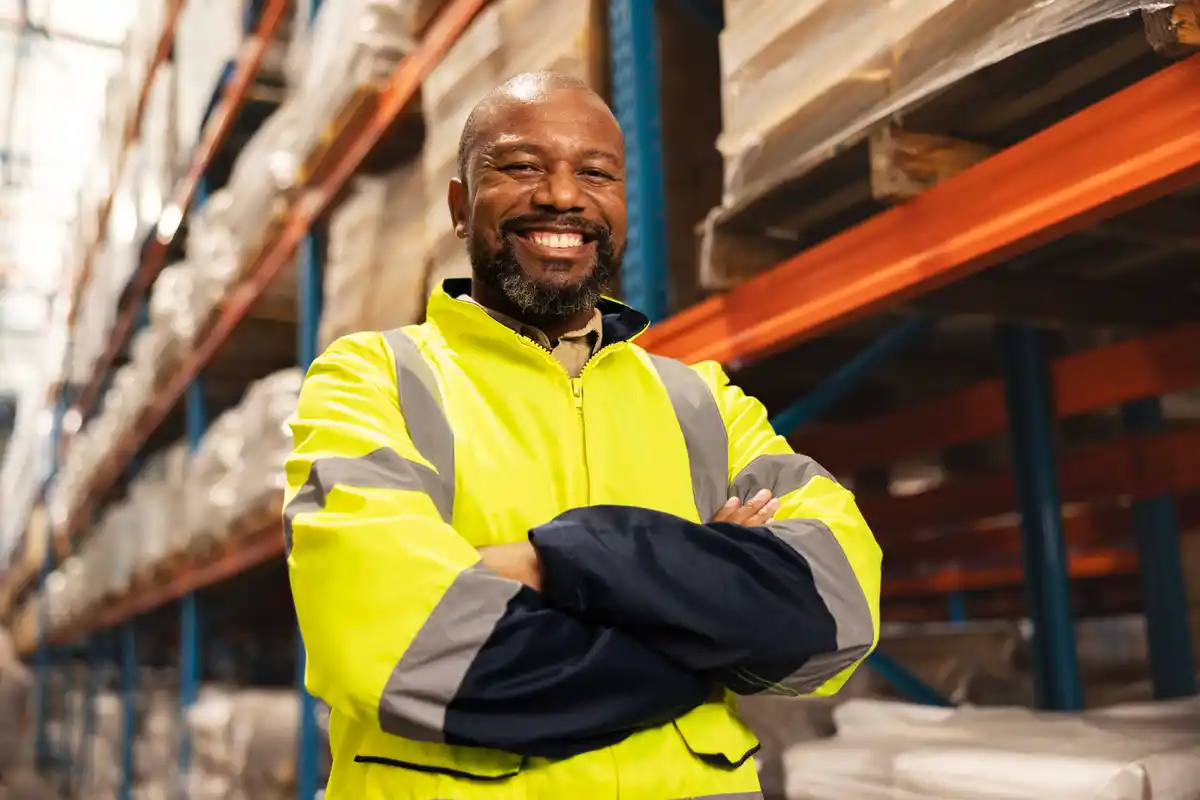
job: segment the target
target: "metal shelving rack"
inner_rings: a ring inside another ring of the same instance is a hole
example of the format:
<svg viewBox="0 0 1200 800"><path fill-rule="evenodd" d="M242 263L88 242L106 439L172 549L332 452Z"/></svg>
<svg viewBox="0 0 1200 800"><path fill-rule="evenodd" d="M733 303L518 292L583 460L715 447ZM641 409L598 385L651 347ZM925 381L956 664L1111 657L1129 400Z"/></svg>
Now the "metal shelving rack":
<svg viewBox="0 0 1200 800"><path fill-rule="evenodd" d="M657 321L640 342L651 351L691 362L709 358L738 365L883 310L1200 180L1200 55L1174 64L924 192L917 202L897 206L826 240L720 296L667 317L663 161L654 4L651 0L609 0L614 108L626 132L631 176L629 250L624 278L627 297ZM1200 328L1188 325L1048 363L1030 329L1006 325L997 334L1003 356L1004 380L880 417L844 446L890 448L901 456L917 436L942 445L1010 428L1022 524L1005 542L1025 553L1024 570L988 575L986 581L1024 580L1035 621L1040 705L1061 710L1082 705L1067 584L1073 575L1139 568L1129 559L1077 559L1068 546L1078 523L1064 524L1060 503L1074 490L1055 454L1056 420L1069 413L1124 403L1132 457L1155 455L1159 443L1192 434L1162 432L1156 396L1200 383L1194 355ZM188 444L198 443L205 423L200 373L287 262L299 250L298 364L306 368L316 354L324 256L318 220L418 89L425 76L487 0L450 0L420 43L396 70L367 124L324 157L319 180L293 203L273 239L268 242L133 434L117 448L108 470L95 476L88 496L53 539L76 541L92 518L99 498L122 477L153 430L182 399L186 402ZM209 562L100 611L83 627L49 636L43 617L34 659L42 681L52 648L113 630L125 702L125 771L132 771L133 695L139 650L132 619L175 600L180 600L181 705L196 700L202 615L194 593L283 554L279 530L270 530ZM1170 501L1170 480L1138 484L1134 516L1147 595L1153 676L1160 697L1195 693L1194 668L1178 554L1179 516L1200 516ZM113 361L136 324L137 313L185 212L203 201L205 172L239 108L288 5L284 0L265 0L259 22L210 121L191 165L140 268L97 371L74 404L83 415L95 404ZM824 386L774 418L784 433L814 418L867 374L927 331L928 320L918 319L890 332L832 376ZM302 800L315 796L319 757L313 698L303 690L304 649L297 646L297 685L302 706L298 787ZM882 654L873 664L907 694L923 702L946 702ZM166 57L180 6L176 4L161 38L160 61ZM944 579L942 590L971 589L970 574ZM968 404L973 411L946 422L945 402ZM48 755L39 704L38 755ZM41 575L43 580L56 559L50 543ZM66 404L60 399L54 452ZM940 585L934 575L918 583L926 589ZM184 747L180 766L187 771L189 751ZM1003 194L987 190L999 182L1007 185Z"/></svg>

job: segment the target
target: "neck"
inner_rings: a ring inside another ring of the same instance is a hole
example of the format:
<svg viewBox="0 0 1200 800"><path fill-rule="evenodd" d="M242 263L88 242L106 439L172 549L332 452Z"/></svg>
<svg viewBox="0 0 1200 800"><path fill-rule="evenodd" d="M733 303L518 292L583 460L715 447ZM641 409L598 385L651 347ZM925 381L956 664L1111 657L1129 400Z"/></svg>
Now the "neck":
<svg viewBox="0 0 1200 800"><path fill-rule="evenodd" d="M583 309L566 317L534 315L515 306L501 293L493 290L478 280L472 280L471 297L482 306L505 315L542 331L553 342L568 332L578 330L587 325L594 313L594 307Z"/></svg>

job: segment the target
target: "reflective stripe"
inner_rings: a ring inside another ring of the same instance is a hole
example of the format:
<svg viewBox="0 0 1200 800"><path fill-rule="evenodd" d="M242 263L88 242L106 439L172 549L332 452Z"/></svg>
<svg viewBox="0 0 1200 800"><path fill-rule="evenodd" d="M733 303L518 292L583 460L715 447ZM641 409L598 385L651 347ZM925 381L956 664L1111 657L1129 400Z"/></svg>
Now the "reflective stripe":
<svg viewBox="0 0 1200 800"><path fill-rule="evenodd" d="M672 402L687 447L697 508L703 521L711 520L725 500L736 495L744 501L763 488L770 489L774 497L782 498L807 486L813 479L837 480L811 458L797 454L770 454L757 456L728 483L728 434L716 400L703 377L679 361L651 355L652 360ZM770 526L775 535L804 557L812 571L815 586L837 626L837 651L812 656L796 672L766 690L782 687L795 692L812 693L827 680L867 655L875 639L872 617L865 593L840 543L825 523L814 519L789 519L775 522Z"/></svg>
<svg viewBox="0 0 1200 800"><path fill-rule="evenodd" d="M783 686L800 693L813 693L827 680L855 663L868 653L874 641L874 630L871 611L863 589L842 547L828 526L819 520L796 518L774 522L770 526L777 537L785 542L805 558L812 572L815 588L835 621L837 634L837 651L811 656L800 668L780 682Z"/></svg>
<svg viewBox="0 0 1200 800"><path fill-rule="evenodd" d="M712 393L702 377L686 365L676 360L650 354L650 358L666 389L681 429L687 450L696 507L702 522L709 522L728 498L728 441L724 422Z"/></svg>
<svg viewBox="0 0 1200 800"><path fill-rule="evenodd" d="M521 587L520 583L503 578L480 564L460 573L445 593L403 655L387 681L379 705L379 724L386 733L419 741L442 742L447 707L455 696L469 668L506 611L508 603Z"/></svg>
<svg viewBox="0 0 1200 800"><path fill-rule="evenodd" d="M313 461L305 483L283 510L285 553L290 554L293 538L293 521L297 515L321 510L325 505L327 497L336 485L416 491L427 493L445 522L452 523L455 486L453 433L442 409L440 393L432 370L409 335L398 329L382 334L394 353L398 402L415 448L434 468L405 459L392 450L383 448L358 458L335 457Z"/></svg>
<svg viewBox="0 0 1200 800"><path fill-rule="evenodd" d="M382 334L394 353L398 400L411 440L419 453L434 467L441 479L438 490L429 493L444 520L452 524L455 485L454 434L443 410L441 395L432 369L411 337L403 331L397 329Z"/></svg>
<svg viewBox="0 0 1200 800"><path fill-rule="evenodd" d="M395 489L425 492L436 491L442 482L438 474L424 465L404 458L390 448L382 448L359 458L334 457L317 459L311 465L307 479L283 511L285 552L290 555L292 544L292 526L296 515L319 511L324 508L329 494L338 485L377 489Z"/></svg>
<svg viewBox="0 0 1200 800"><path fill-rule="evenodd" d="M755 493L764 488L770 489L774 497L781 498L804 487L813 478L819 476L836 482L835 478L812 459L798 454L770 454L758 456L739 472L730 485L729 496L737 496L745 502Z"/></svg>
<svg viewBox="0 0 1200 800"><path fill-rule="evenodd" d="M412 640L389 677L379 703L379 725L384 732L417 741L443 742L447 708L458 692L467 673L522 584L502 578L481 563L459 573ZM395 357L398 400L412 443L436 470L437 487L429 493L445 522L452 524L455 485L454 438L434 372L411 337L400 329L383 333Z"/></svg>
<svg viewBox="0 0 1200 800"><path fill-rule="evenodd" d="M726 793L712 795L693 796L686 798L681 798L681 800L763 800L764 796L761 791L748 792Z"/></svg>

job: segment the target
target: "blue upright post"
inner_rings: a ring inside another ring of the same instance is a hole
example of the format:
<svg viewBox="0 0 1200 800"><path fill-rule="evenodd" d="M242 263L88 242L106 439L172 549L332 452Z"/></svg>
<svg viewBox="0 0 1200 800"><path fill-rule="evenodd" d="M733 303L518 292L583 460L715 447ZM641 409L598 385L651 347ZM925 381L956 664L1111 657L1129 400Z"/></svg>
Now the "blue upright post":
<svg viewBox="0 0 1200 800"><path fill-rule="evenodd" d="M965 623L968 617L967 613L966 598L965 593L961 590L954 590L949 593L948 598L948 617L950 622L958 624Z"/></svg>
<svg viewBox="0 0 1200 800"><path fill-rule="evenodd" d="M1022 544L1028 600L1034 627L1034 649L1038 667L1035 678L1039 706L1051 710L1080 710L1084 702L1079 678L1074 626L1070 600L1068 557L1063 531L1050 377L1039 330L1005 322L998 331L1003 367L1013 455L1013 472L1022 523Z"/></svg>
<svg viewBox="0 0 1200 800"><path fill-rule="evenodd" d="M1196 695L1196 666L1191 637L1186 588L1180 557L1179 524L1173 499L1168 494L1137 502L1132 506L1145 608L1148 644L1154 695L1158 700ZM1159 398L1147 398L1126 405L1121 409L1125 427L1130 433L1159 433L1166 429Z"/></svg>
<svg viewBox="0 0 1200 800"><path fill-rule="evenodd" d="M120 633L121 684L122 706L122 776L120 800L131 800L135 775L134 744L136 729L137 653L136 623L131 619L121 624Z"/></svg>
<svg viewBox="0 0 1200 800"><path fill-rule="evenodd" d="M320 231L313 231L301 241L298 285L298 361L300 368L306 371L317 355L319 322L323 304L324 241ZM320 739L316 716L316 700L305 688L306 652L301 633L297 630L297 668L296 679L300 710L300 725L298 733L297 770L297 800L313 800L318 790L320 762Z"/></svg>
<svg viewBox="0 0 1200 800"><path fill-rule="evenodd" d="M35 765L39 770L48 767L50 762L50 749L47 734L47 704L46 681L49 675L48 610L48 601L45 591L46 580L54 566L53 529L47 529L45 547L37 581L38 601L35 660L34 713L35 741L34 745ZM54 408L49 441L49 470L42 487L42 497L45 501L57 468L62 420L66 410L65 397L60 393Z"/></svg>
<svg viewBox="0 0 1200 800"><path fill-rule="evenodd" d="M198 699L202 660L199 612L197 598L194 592L189 592L180 598L180 691L181 731L179 758L180 779L185 785L190 769L192 745L186 722L187 712ZM201 443L206 426L206 414L203 384L201 377L197 377L187 386L186 403L186 433L188 450L194 453Z"/></svg>
<svg viewBox="0 0 1200 800"><path fill-rule="evenodd" d="M608 0L614 110L625 136L627 173L628 232L621 276L622 290L626 300L654 321L660 321L669 314L664 173L663 164L658 30L655 3L651 0Z"/></svg>

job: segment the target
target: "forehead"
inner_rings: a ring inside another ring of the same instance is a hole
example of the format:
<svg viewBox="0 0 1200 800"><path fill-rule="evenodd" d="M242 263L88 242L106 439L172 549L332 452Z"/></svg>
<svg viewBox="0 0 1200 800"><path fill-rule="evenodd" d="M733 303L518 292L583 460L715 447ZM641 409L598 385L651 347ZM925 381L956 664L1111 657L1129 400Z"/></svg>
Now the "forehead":
<svg viewBox="0 0 1200 800"><path fill-rule="evenodd" d="M618 158L623 158L623 141L620 129L608 108L590 92L572 89L559 89L546 92L515 93L492 104L477 125L476 143L481 152L522 145L551 149L567 149L587 151L605 151Z"/></svg>

